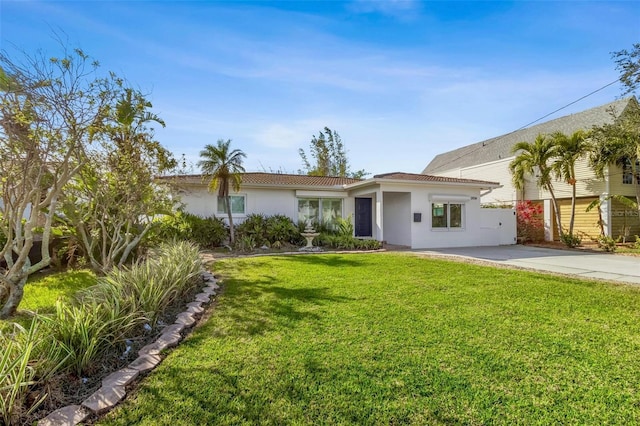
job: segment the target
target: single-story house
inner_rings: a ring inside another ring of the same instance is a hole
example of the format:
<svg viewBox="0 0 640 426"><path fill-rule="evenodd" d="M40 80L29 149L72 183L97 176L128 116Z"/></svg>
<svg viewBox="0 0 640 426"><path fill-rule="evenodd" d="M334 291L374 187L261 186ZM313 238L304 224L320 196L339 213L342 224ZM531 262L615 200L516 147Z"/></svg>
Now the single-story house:
<svg viewBox="0 0 640 426"><path fill-rule="evenodd" d="M565 116L437 155L425 168L422 173L436 176L497 181L502 185L494 191L484 193L481 200L482 204L513 204L520 200L531 200L544 205L545 236L547 240L559 239L549 192L537 187L535 176L527 176L524 188L519 191L513 186L509 165L516 155L511 151L515 144L522 141L532 143L539 134L551 134L558 131L570 135L579 130L589 130L596 126L613 123L625 114L637 113L639 106L635 97L622 99L577 113ZM589 165L588 158L582 157L576 164L576 188L577 194L575 232L585 238L595 239L600 233L598 208L585 211L592 202L600 200L600 212L606 234L615 238L619 236L632 236L640 233L640 222L637 209L629 208L609 195L623 196L635 201L636 188L640 183L636 177L640 170L640 164L629 164L624 167L609 165L604 179L598 178ZM553 182L563 225L567 226L570 215L572 187L569 183L558 180Z"/></svg>
<svg viewBox="0 0 640 426"><path fill-rule="evenodd" d="M355 179L340 177L322 177L273 173L243 173L240 191L231 195L231 208L234 221L241 222L248 214L257 213L268 215L280 214L288 216L296 223L303 221L331 222L338 218L352 218L354 226L354 237L371 238L391 244L410 247L414 249L428 248L516 244L516 223L514 210L508 209L481 208L480 201L482 195L500 187L497 182L460 178L442 177L398 172L376 175L368 179ZM206 217L213 215L224 219L226 215L223 201L208 190L208 182L200 175L160 177L161 181L170 182L179 194L187 212Z"/></svg>

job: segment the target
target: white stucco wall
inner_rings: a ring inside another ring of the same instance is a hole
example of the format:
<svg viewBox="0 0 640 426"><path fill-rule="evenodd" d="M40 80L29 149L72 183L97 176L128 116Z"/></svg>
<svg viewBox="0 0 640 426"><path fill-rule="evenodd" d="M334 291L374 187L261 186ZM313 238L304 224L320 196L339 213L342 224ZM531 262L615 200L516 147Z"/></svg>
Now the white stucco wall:
<svg viewBox="0 0 640 426"><path fill-rule="evenodd" d="M243 188L240 194L246 195L246 214L259 213L268 215L283 214L297 222L297 196L337 198L343 195L343 218L354 214L355 197L372 197L373 238L386 241L391 244L405 245L415 249L514 244L516 233L514 211L505 209L481 209L480 204L480 189L448 185L400 184L383 184L357 188L343 193L316 191L297 191L290 189ZM463 227L459 229L433 229L431 225L432 195L443 196L464 197ZM207 192L206 188L193 186L180 195L189 212L207 217L216 211L217 195ZM414 213L422 213L422 222L413 222ZM246 215L238 215L233 217L239 224ZM224 219L226 215L217 215Z"/></svg>
<svg viewBox="0 0 640 426"><path fill-rule="evenodd" d="M396 245L411 246L411 224L412 220L411 207L411 193L407 192L383 192L383 225L385 237L387 243Z"/></svg>
<svg viewBox="0 0 640 426"><path fill-rule="evenodd" d="M496 245L507 244L515 244L516 240L515 216L511 209L482 209L480 205L480 190L462 187L446 186L435 186L431 187L415 186L410 188L411 192L411 211L409 217L411 233L411 245L413 249ZM431 196L469 197L469 200L464 202L463 227L459 229L442 229L432 228L431 219L432 205ZM422 222L413 222L413 213L422 213ZM408 188L393 188L384 186L382 191L400 191ZM385 238L389 242L389 231L385 226Z"/></svg>
<svg viewBox="0 0 640 426"><path fill-rule="evenodd" d="M347 193L341 193L322 191L298 191L286 188L281 189L269 188L241 188L240 192L231 195L245 195L245 214L234 214L234 223L240 223L250 214L264 214L268 216L281 214L291 218L294 222L298 223L298 205L297 201L299 197L312 198L339 198L346 197ZM214 214L226 221L226 214L217 214L217 194L209 192L202 186L189 186L180 195L181 202L185 205L186 211L208 218ZM342 214L345 218L354 212L354 199L343 198L343 209Z"/></svg>
<svg viewBox="0 0 640 426"><path fill-rule="evenodd" d="M411 247L415 249L471 246L477 245L481 242L477 235L480 225L478 212L480 208L479 191L467 188L447 187L438 187L434 188L416 188L412 195L412 213L422 213L422 222L412 222L412 243ZM432 206L431 195L444 195L476 197L464 203L463 222L463 227L459 229L432 229Z"/></svg>
<svg viewBox="0 0 640 426"><path fill-rule="evenodd" d="M289 217L297 222L297 201L294 190L253 189L244 189L239 192L246 196L246 214L257 213L261 213L270 216L277 214L281 214Z"/></svg>
<svg viewBox="0 0 640 426"><path fill-rule="evenodd" d="M187 212L204 217L211 217L216 211L216 197L212 194L202 187L189 186L182 189L178 196L180 200L184 205Z"/></svg>

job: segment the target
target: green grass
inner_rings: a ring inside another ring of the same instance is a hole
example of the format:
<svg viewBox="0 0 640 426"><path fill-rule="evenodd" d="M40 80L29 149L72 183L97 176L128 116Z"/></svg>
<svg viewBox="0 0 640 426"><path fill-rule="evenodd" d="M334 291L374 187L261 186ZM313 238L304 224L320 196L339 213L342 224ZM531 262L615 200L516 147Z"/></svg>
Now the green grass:
<svg viewBox="0 0 640 426"><path fill-rule="evenodd" d="M96 284L96 277L94 273L88 270L71 270L70 271L42 274L36 274L30 277L25 286L23 299L18 309L18 314L9 320L26 326L31 318L27 311L38 312L42 314L54 313L55 309L55 303L58 298L63 297L71 297L79 290Z"/></svg>
<svg viewBox="0 0 640 426"><path fill-rule="evenodd" d="M215 263L215 272L224 276L224 290L210 319L187 339L140 386L128 400L99 423L108 425L279 424L633 424L640 422L640 292L635 288L416 257L409 254L317 255L228 259Z"/></svg>

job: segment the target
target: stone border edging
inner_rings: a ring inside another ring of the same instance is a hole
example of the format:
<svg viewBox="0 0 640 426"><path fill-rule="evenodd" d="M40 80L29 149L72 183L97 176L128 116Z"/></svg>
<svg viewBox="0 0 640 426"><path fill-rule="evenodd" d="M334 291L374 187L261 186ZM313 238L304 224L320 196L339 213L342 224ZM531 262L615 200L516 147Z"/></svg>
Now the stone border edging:
<svg viewBox="0 0 640 426"><path fill-rule="evenodd" d="M82 422L92 415L100 415L112 409L126 397L126 386L135 381L141 373L145 373L152 370L160 364L162 360L160 355L163 350L176 346L183 339L182 332L196 323L196 317L204 312L202 305L210 302L220 288L213 274L204 270L201 274L204 284L202 292L197 294L194 301L187 304L187 310L178 315L174 324L165 327L162 334L152 343L145 346L138 351L138 357L127 366L110 374L102 380L102 386L79 405L70 405L56 410L37 422L37 426L74 426Z"/></svg>

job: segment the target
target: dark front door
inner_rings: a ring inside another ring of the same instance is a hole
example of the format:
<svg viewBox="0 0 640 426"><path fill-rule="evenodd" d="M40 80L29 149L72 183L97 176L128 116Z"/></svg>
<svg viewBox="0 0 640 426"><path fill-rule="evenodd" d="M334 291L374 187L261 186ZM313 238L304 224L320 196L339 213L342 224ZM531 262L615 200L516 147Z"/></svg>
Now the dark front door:
<svg viewBox="0 0 640 426"><path fill-rule="evenodd" d="M372 198L355 198L355 237L372 237Z"/></svg>

